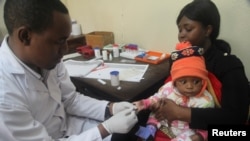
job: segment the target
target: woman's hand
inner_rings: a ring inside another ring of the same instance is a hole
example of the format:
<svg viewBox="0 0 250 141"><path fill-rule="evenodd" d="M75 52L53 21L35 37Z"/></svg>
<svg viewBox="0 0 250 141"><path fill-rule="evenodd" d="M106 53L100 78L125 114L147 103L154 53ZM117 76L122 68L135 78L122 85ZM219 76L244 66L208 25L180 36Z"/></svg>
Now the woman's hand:
<svg viewBox="0 0 250 141"><path fill-rule="evenodd" d="M182 120L188 122L190 122L191 116L191 110L188 108L182 107L176 104L175 103L175 102L171 100L166 98L162 98L158 103L151 106L151 110L155 113L155 117L159 120L165 120L167 119L170 124L173 120Z"/></svg>
<svg viewBox="0 0 250 141"><path fill-rule="evenodd" d="M175 114L174 116L175 110L176 108L177 110L177 105L171 100L165 98L161 98L159 102L154 104L154 105L151 106L151 110L155 113L155 116L158 120L162 121L160 120L164 120L166 119L170 122L176 119Z"/></svg>
<svg viewBox="0 0 250 141"><path fill-rule="evenodd" d="M192 141L204 141L203 137L199 134L198 133L196 134L190 136L190 137Z"/></svg>

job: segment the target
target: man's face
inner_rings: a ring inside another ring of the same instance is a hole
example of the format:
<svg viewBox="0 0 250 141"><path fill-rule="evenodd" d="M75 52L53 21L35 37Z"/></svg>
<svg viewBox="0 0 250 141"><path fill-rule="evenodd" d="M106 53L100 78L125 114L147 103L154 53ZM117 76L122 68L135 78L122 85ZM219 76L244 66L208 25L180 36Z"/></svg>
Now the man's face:
<svg viewBox="0 0 250 141"><path fill-rule="evenodd" d="M53 69L61 60L63 56L67 50L67 44L66 40L70 34L71 30L71 23L69 15L57 12L54 12L53 15L54 19L53 20L53 25L49 27L44 31L40 33L34 33L36 32L31 33L31 37L30 46L28 53L28 58L30 65L41 68L46 69Z"/></svg>

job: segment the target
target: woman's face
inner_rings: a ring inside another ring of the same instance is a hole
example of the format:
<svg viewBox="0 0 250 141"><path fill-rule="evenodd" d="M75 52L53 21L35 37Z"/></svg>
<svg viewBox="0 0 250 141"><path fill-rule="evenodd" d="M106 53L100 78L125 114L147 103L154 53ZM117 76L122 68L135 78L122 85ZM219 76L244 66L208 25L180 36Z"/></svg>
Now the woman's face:
<svg viewBox="0 0 250 141"><path fill-rule="evenodd" d="M194 21L190 19L185 16L183 16L177 26L178 26L179 31L178 36L178 40L181 42L185 41L189 41L193 46L199 46L206 47L209 41L210 29L211 31L210 27L204 27L200 22Z"/></svg>

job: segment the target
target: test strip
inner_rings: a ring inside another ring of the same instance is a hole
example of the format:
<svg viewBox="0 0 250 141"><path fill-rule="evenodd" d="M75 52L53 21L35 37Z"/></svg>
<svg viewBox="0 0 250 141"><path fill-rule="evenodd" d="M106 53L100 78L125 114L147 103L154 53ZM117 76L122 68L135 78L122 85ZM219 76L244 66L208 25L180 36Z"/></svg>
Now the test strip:
<svg viewBox="0 0 250 141"><path fill-rule="evenodd" d="M121 86L117 87L117 90L120 90L121 88Z"/></svg>
<svg viewBox="0 0 250 141"><path fill-rule="evenodd" d="M104 85L107 83L101 79L97 79L98 82Z"/></svg>

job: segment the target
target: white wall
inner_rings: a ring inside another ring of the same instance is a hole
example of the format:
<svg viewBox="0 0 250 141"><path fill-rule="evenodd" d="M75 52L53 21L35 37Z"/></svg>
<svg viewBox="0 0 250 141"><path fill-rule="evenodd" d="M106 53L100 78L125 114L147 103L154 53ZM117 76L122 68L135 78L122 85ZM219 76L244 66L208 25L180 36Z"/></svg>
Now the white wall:
<svg viewBox="0 0 250 141"><path fill-rule="evenodd" d="M115 35L115 43L137 43L140 47L151 50L167 52L171 52L174 48L177 41L177 28L175 23L177 15L182 7L192 0L64 0L69 9L72 18L77 20L82 25L83 33L88 33L94 31L112 31ZM219 37L228 41L232 47L232 53L237 55L244 63L247 76L250 80L250 63L248 62L250 58L250 15L249 17L250 9L250 0L213 0L219 9L221 16L221 33Z"/></svg>
<svg viewBox="0 0 250 141"><path fill-rule="evenodd" d="M7 30L6 30L3 18L3 9L5 0L0 0L0 43L1 45L1 41L2 41L4 37L7 32Z"/></svg>

